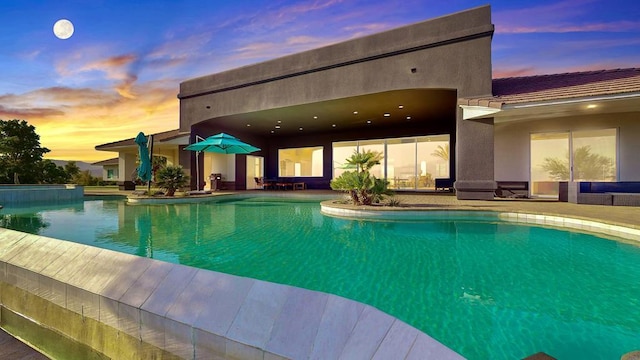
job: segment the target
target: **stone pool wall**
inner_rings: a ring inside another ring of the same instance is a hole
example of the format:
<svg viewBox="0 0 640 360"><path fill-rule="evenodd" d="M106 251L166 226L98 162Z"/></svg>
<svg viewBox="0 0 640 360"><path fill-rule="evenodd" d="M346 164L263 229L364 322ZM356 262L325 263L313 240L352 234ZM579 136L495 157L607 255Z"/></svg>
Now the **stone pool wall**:
<svg viewBox="0 0 640 360"><path fill-rule="evenodd" d="M0 228L0 326L10 331L17 321L28 322L42 331L26 332L20 336L46 351L51 344L39 344L42 332L46 332L95 350L98 358L103 355L112 358L255 359L333 359L337 358L382 359L396 358L415 359L460 359L461 356L420 331L372 307L333 295L154 260L78 244Z"/></svg>
<svg viewBox="0 0 640 360"><path fill-rule="evenodd" d="M0 205L42 202L56 202L78 200L83 199L84 193L83 186L68 184L66 185L0 185Z"/></svg>

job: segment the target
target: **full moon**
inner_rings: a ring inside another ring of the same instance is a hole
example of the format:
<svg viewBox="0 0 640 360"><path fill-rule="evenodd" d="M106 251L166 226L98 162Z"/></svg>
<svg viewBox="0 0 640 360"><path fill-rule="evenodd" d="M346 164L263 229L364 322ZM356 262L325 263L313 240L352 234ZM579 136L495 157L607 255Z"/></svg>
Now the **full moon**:
<svg viewBox="0 0 640 360"><path fill-rule="evenodd" d="M53 31L56 37L60 39L67 39L71 37L73 35L74 31L74 27L71 21L70 21L66 19L61 19L56 22L55 23L53 27Z"/></svg>

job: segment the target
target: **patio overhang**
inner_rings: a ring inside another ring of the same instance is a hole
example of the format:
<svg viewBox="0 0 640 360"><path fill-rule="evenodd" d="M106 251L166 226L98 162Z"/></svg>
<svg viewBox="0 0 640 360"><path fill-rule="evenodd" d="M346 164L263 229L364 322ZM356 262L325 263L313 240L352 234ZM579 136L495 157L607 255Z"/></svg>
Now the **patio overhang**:
<svg viewBox="0 0 640 360"><path fill-rule="evenodd" d="M197 124L214 124L228 132L251 134L258 136L291 136L299 134L319 133L390 126L404 126L421 122L440 121L447 119L455 119L456 90L448 89L403 89L317 102L218 117L201 121Z"/></svg>
<svg viewBox="0 0 640 360"><path fill-rule="evenodd" d="M543 101L508 103L501 103L497 106L499 99L496 97L492 104L487 106L459 104L463 111L463 119L470 120L492 117L495 123L536 120L574 116L622 113L637 111L640 105L640 92L632 93L594 96Z"/></svg>
<svg viewBox="0 0 640 360"><path fill-rule="evenodd" d="M535 120L553 118L634 112L640 107L640 68L629 68L534 76L493 79L492 84L492 96L462 98L457 101L463 111L463 118L468 120L492 117L494 123Z"/></svg>
<svg viewBox="0 0 640 360"><path fill-rule="evenodd" d="M153 134L154 138L154 148L158 150L166 148L171 148L180 145L189 145L189 133L183 133L176 130L169 131ZM99 151L128 152L137 153L138 149L138 145L134 142L134 138L130 138L124 140L103 144L95 146L95 149Z"/></svg>

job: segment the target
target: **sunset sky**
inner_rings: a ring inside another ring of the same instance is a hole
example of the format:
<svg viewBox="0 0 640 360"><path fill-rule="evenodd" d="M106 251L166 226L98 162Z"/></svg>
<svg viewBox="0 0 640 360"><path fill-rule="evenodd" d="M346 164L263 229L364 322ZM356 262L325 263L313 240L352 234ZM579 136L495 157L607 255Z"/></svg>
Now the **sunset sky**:
<svg viewBox="0 0 640 360"><path fill-rule="evenodd" d="M133 137L140 131L151 133L179 128L178 94L181 81L350 39L487 4L487 0L318 0L314 1L266 0L206 1L121 0L1 0L0 6L0 120L22 119L35 126L43 147L51 149L46 158L92 162L114 157L118 153L94 151L96 145ZM495 32L492 45L494 78L613 68L640 67L640 0L610 0L518 1L490 1ZM53 32L54 22L64 18L74 23L75 31L68 40L58 39Z"/></svg>

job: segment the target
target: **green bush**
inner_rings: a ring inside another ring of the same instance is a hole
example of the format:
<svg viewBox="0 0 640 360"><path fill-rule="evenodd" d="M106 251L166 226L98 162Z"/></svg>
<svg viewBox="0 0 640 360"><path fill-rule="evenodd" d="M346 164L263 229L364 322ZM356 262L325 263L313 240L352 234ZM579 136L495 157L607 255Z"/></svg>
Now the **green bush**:
<svg viewBox="0 0 640 360"><path fill-rule="evenodd" d="M168 166L159 170L156 176L156 186L166 191L165 196L174 196L176 191L177 190L186 186L189 182L189 176L187 176L181 166Z"/></svg>
<svg viewBox="0 0 640 360"><path fill-rule="evenodd" d="M332 180L330 185L332 189L344 191L348 193L354 205L369 205L380 202L384 196L393 194L388 188L389 182L385 179L379 179L370 174L369 170L374 166L379 164L383 157L381 152L367 150L362 153L355 152L350 158L346 159L347 167L356 169L354 170L345 172L337 178Z"/></svg>

